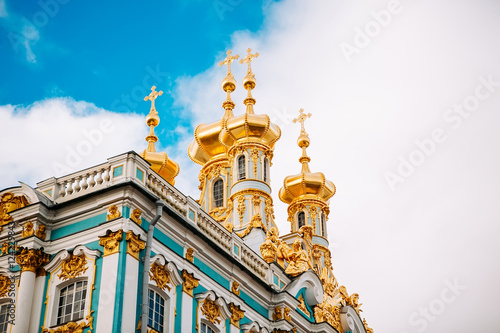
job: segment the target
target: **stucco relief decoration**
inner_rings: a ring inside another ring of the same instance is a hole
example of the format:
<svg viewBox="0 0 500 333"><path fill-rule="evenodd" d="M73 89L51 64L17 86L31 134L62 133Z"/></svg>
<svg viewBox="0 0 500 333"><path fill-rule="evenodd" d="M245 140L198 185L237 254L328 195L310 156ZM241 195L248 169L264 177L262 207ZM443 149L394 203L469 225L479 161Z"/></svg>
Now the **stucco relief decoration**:
<svg viewBox="0 0 500 333"><path fill-rule="evenodd" d="M276 321L281 320L283 319L283 315L282 308L278 306L276 306L274 312L272 316L273 316L273 320Z"/></svg>
<svg viewBox="0 0 500 333"><path fill-rule="evenodd" d="M141 225L142 221L141 219L142 211L140 209L136 208L137 209L134 209L131 215L130 219L139 225Z"/></svg>
<svg viewBox="0 0 500 333"><path fill-rule="evenodd" d="M40 224L37 229L36 232L36 236L42 240L45 240L46 236L46 226L42 224Z"/></svg>
<svg viewBox="0 0 500 333"><path fill-rule="evenodd" d="M63 281L74 278L80 276L85 273L88 268L86 259L84 255L76 256L72 255L71 257L67 259L62 262L61 271L58 275Z"/></svg>
<svg viewBox="0 0 500 333"><path fill-rule="evenodd" d="M232 285L231 290L234 294L238 296L240 295L239 284L237 281L233 281Z"/></svg>
<svg viewBox="0 0 500 333"><path fill-rule="evenodd" d="M194 249L192 248L188 248L186 251L186 259L191 262L195 261L194 260Z"/></svg>
<svg viewBox="0 0 500 333"><path fill-rule="evenodd" d="M272 227L267 232L265 241L261 244L260 249L263 259L268 263L274 262L277 258L277 252L278 252L276 243L277 244L279 241L278 234L278 230L276 227Z"/></svg>
<svg viewBox="0 0 500 333"><path fill-rule="evenodd" d="M203 315L211 322L215 324L220 324L221 320L221 313L220 308L216 305L215 301L210 300L206 298L203 302L201 309Z"/></svg>
<svg viewBox="0 0 500 333"><path fill-rule="evenodd" d="M16 255L16 261L21 268L23 272L26 271L36 272L37 268L41 267L49 262L49 255L43 252L43 249L30 249L21 247Z"/></svg>
<svg viewBox="0 0 500 333"><path fill-rule="evenodd" d="M167 269L164 265L160 265L155 262L151 266L149 275L151 280L156 282L156 284L160 289L165 290L165 288L167 288L169 292L172 288L168 285L172 282L171 281L170 275Z"/></svg>
<svg viewBox="0 0 500 333"><path fill-rule="evenodd" d="M126 235L127 249L127 253L134 257L135 259L139 260L139 252L145 248L145 241L140 240L140 235L136 235L131 231L127 231Z"/></svg>
<svg viewBox="0 0 500 333"><path fill-rule="evenodd" d="M11 281L9 277L7 276L0 276L0 298L6 297L9 291L9 289Z"/></svg>
<svg viewBox="0 0 500 333"><path fill-rule="evenodd" d="M229 306L229 308L231 312L230 323L234 326L238 328L241 326L239 326L239 322L244 316L244 311L240 309L240 307L232 303L230 303Z"/></svg>
<svg viewBox="0 0 500 333"><path fill-rule="evenodd" d="M237 211L238 211L240 224L244 223L243 222L243 219L246 208L245 203L245 197L242 195L238 197L237 202L238 200L238 204Z"/></svg>
<svg viewBox="0 0 500 333"><path fill-rule="evenodd" d="M24 207L29 205L29 204L24 195L16 196L12 192L8 192L3 194L0 200L0 225L4 225L14 220L8 213L20 208Z"/></svg>
<svg viewBox="0 0 500 333"><path fill-rule="evenodd" d="M23 227L22 233L22 237L24 238L32 236L34 233L34 227L33 223L29 221L30 222L25 223Z"/></svg>
<svg viewBox="0 0 500 333"><path fill-rule="evenodd" d="M193 295L193 289L199 286L199 279L194 278L193 274L191 274L184 270L182 273L182 276L185 281L182 286L182 291L186 293L192 297Z"/></svg>
<svg viewBox="0 0 500 333"><path fill-rule="evenodd" d="M121 230L119 230L115 232L110 232L109 229L106 235L107 236L99 236L100 240L98 244L104 247L104 256L114 254L119 252L119 245L123 238L123 230L119 229Z"/></svg>
<svg viewBox="0 0 500 333"><path fill-rule="evenodd" d="M121 217L121 214L116 205L111 205L109 208L109 214L107 215L107 219L108 221L111 220Z"/></svg>

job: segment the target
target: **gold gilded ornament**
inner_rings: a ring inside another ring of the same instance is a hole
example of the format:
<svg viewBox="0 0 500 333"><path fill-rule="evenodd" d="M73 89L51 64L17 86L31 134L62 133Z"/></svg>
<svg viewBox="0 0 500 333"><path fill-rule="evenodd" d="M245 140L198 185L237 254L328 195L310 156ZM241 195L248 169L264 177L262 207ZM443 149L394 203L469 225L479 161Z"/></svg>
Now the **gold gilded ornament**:
<svg viewBox="0 0 500 333"><path fill-rule="evenodd" d="M261 244L260 248L261 254L264 260L268 263L274 262L277 258L277 244L279 240L278 237L278 229L275 227L271 227L266 234L266 238L264 242Z"/></svg>
<svg viewBox="0 0 500 333"><path fill-rule="evenodd" d="M29 205L24 195L18 196L14 196L14 193L8 192L3 194L0 200L0 225L3 225L13 221L13 219L8 213L18 209Z"/></svg>
<svg viewBox="0 0 500 333"><path fill-rule="evenodd" d="M237 202L238 200L238 204L237 211L238 211L240 224L244 223L243 222L244 214L246 209L245 202L245 197L242 195L238 197Z"/></svg>
<svg viewBox="0 0 500 333"><path fill-rule="evenodd" d="M67 259L62 262L61 271L58 275L63 281L77 277L83 274L88 268L86 259L84 255L76 256L72 255L71 257Z"/></svg>
<svg viewBox="0 0 500 333"><path fill-rule="evenodd" d="M126 235L127 249L127 253L134 257L135 259L139 260L139 252L145 248L145 241L140 240L140 235L136 235L131 231L127 231Z"/></svg>
<svg viewBox="0 0 500 333"><path fill-rule="evenodd" d="M239 322L244 316L244 312L246 311L241 310L239 306L237 306L233 303L229 303L229 308L231 312L230 322L231 324L232 325L238 328L241 326L239 326Z"/></svg>
<svg viewBox="0 0 500 333"><path fill-rule="evenodd" d="M130 219L139 225L141 225L142 222L141 217L142 211L140 209L136 208L137 209L134 209L131 215Z"/></svg>
<svg viewBox="0 0 500 333"><path fill-rule="evenodd" d="M254 178L257 178L257 164L259 157L259 151L256 149L252 149L251 152L251 158L253 166L253 172Z"/></svg>
<svg viewBox="0 0 500 333"><path fill-rule="evenodd" d="M36 236L42 240L45 240L46 236L46 226L42 224L40 224L37 229L36 232Z"/></svg>
<svg viewBox="0 0 500 333"><path fill-rule="evenodd" d="M22 237L24 238L32 236L34 233L34 226L32 222L27 222L23 227L22 233Z"/></svg>
<svg viewBox="0 0 500 333"><path fill-rule="evenodd" d="M372 328L369 327L367 323L365 318L363 318L363 324L367 333L372 333L374 332Z"/></svg>
<svg viewBox="0 0 500 333"><path fill-rule="evenodd" d="M309 316L310 316L310 313L307 308L305 304L305 302L302 294L301 294L298 299L298 300L300 303L298 307L303 313Z"/></svg>
<svg viewBox="0 0 500 333"><path fill-rule="evenodd" d="M283 316L286 321L291 322L290 309L286 307L285 307L283 311Z"/></svg>
<svg viewBox="0 0 500 333"><path fill-rule="evenodd" d="M11 282L10 278L6 276L0 275L0 298L6 297L9 291L10 284Z"/></svg>
<svg viewBox="0 0 500 333"><path fill-rule="evenodd" d="M2 256L8 254L9 252L10 247L9 243L6 242L2 244L1 250Z"/></svg>
<svg viewBox="0 0 500 333"><path fill-rule="evenodd" d="M192 248L188 248L186 251L186 259L191 262L193 263L194 259L194 249Z"/></svg>
<svg viewBox="0 0 500 333"><path fill-rule="evenodd" d="M111 205L109 208L109 214L107 215L107 219L108 221L111 220L118 218L122 215L121 214L119 211L117 206L115 205Z"/></svg>
<svg viewBox="0 0 500 333"><path fill-rule="evenodd" d="M160 265L155 262L154 262L150 269L150 271L149 275L151 280L156 282L157 286L164 291L166 287L170 292L171 288L168 284L172 283L171 282L170 274L165 266L166 265Z"/></svg>
<svg viewBox="0 0 500 333"><path fill-rule="evenodd" d="M203 301L203 303L201 309L203 315L211 322L215 324L220 324L221 320L221 313L220 308L214 303L216 302L208 299L208 298Z"/></svg>
<svg viewBox="0 0 500 333"><path fill-rule="evenodd" d="M240 295L239 284L237 281L233 281L232 285L231 290L234 294L238 296Z"/></svg>
<svg viewBox="0 0 500 333"><path fill-rule="evenodd" d="M293 243L292 247L292 251L286 254L286 259L289 263L285 270L285 273L292 276L296 276L308 270L313 268L308 255L306 251L302 249L300 239L296 239Z"/></svg>
<svg viewBox="0 0 500 333"><path fill-rule="evenodd" d="M276 306L274 312L272 316L273 316L273 320L276 321L283 319L283 315L282 308L278 306Z"/></svg>
<svg viewBox="0 0 500 333"><path fill-rule="evenodd" d="M21 247L16 255L16 261L21 268L23 272L27 271L36 272L36 270L49 262L49 255L43 252L43 248L37 249L30 249Z"/></svg>
<svg viewBox="0 0 500 333"><path fill-rule="evenodd" d="M104 247L104 256L111 255L119 252L120 242L122 241L123 237L123 230L121 229L115 232L112 232L108 230L106 236L99 236L100 240L98 244Z"/></svg>
<svg viewBox="0 0 500 333"><path fill-rule="evenodd" d="M186 293L192 297L193 297L193 289L199 286L199 279L194 278L193 274L191 274L184 270L183 272L182 270L182 276L185 281L182 286L182 290Z"/></svg>

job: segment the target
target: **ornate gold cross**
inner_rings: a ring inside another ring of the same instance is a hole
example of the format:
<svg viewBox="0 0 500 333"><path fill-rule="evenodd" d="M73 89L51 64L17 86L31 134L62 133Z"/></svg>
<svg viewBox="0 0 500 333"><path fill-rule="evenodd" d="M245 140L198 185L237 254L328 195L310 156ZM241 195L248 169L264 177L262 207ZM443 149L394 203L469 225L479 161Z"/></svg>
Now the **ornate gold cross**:
<svg viewBox="0 0 500 333"><path fill-rule="evenodd" d="M144 98L144 101L150 100L151 102L151 110L152 110L156 111L155 106L155 99L163 94L163 90L162 92L161 90L157 92L156 90L156 86L152 86L150 94Z"/></svg>
<svg viewBox="0 0 500 333"><path fill-rule="evenodd" d="M312 113L304 114L304 110L301 108L299 111L300 115L295 119L293 119L293 123L300 122L301 124L301 134L305 134L306 133L305 130L304 123L306 119L311 117L313 115L311 114Z"/></svg>
<svg viewBox="0 0 500 333"><path fill-rule="evenodd" d="M219 63L219 66L227 65L228 67L228 75L232 74L231 73L231 68L230 70L231 63L235 60L239 58L239 55L232 56L231 53L233 52L230 50L227 51L227 56L224 60Z"/></svg>
<svg viewBox="0 0 500 333"><path fill-rule="evenodd" d="M253 59L258 57L259 55L258 51L254 54L251 53L252 49L250 48L247 49L247 54L244 58L240 60L240 64L247 63L248 65L247 73L251 73L251 63Z"/></svg>

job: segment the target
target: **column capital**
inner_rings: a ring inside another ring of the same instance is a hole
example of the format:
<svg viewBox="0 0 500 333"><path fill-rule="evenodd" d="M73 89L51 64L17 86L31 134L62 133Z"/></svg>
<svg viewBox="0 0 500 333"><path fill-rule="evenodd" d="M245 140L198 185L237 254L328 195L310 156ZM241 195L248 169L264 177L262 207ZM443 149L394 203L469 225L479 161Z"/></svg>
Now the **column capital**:
<svg viewBox="0 0 500 333"><path fill-rule="evenodd" d="M22 268L22 272L29 271L36 273L36 270L49 262L49 255L43 252L43 248L37 249L29 249L22 246L16 254L16 260L17 264Z"/></svg>
<svg viewBox="0 0 500 333"><path fill-rule="evenodd" d="M185 269L182 272L182 276L185 281L182 288L183 292L184 292L192 297L193 297L193 289L199 286L199 279L194 278L193 274L188 273Z"/></svg>
<svg viewBox="0 0 500 333"><path fill-rule="evenodd" d="M135 235L131 230L126 232L127 252L127 254L129 254L136 259L139 260L139 252L145 248L145 241L144 241L140 239L140 235Z"/></svg>
<svg viewBox="0 0 500 333"><path fill-rule="evenodd" d="M123 237L123 230L121 229L115 232L111 232L110 230L107 231L105 236L99 236L100 240L98 244L104 247L104 255L102 256L106 256L114 254L119 252L120 242L122 241Z"/></svg>

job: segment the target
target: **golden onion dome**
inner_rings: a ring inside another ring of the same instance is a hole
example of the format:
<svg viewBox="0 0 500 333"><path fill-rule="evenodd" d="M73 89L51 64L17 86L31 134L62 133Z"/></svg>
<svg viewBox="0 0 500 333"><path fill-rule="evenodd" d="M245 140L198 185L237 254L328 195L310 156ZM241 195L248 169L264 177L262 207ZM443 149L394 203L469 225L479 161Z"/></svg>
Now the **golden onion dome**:
<svg viewBox="0 0 500 333"><path fill-rule="evenodd" d="M152 92L144 98L145 101L150 100L151 102L151 108L149 113L146 118L146 123L150 128L150 132L146 139L148 146L140 155L142 157L151 164L151 168L172 185L175 185L175 178L179 172L179 165L174 161L168 158L168 155L164 152L156 152L155 145L158 139L154 132L154 128L159 124L160 120L158 113L155 108L155 99L164 93L161 91L155 91L156 87L154 86L151 88Z"/></svg>
<svg viewBox="0 0 500 333"><path fill-rule="evenodd" d="M238 116L226 119L223 125L224 127L219 136L220 141L227 147L233 146L236 142L240 143L249 142L262 144L272 148L281 135L281 131L279 127L271 122L269 116L265 114L261 115L246 112L245 114Z"/></svg>
<svg viewBox="0 0 500 333"><path fill-rule="evenodd" d="M302 156L298 159L302 166L301 174L287 176L284 181L283 187L279 190L279 196L280 200L287 204L300 199L314 199L326 202L334 195L336 190L335 185L320 172L312 173L309 168L310 158L307 156L306 149L310 144L310 139L304 128L304 120L312 115L310 114L303 114L302 108L300 111L300 115L294 122L301 121L301 134L298 139L297 143L302 150Z"/></svg>
<svg viewBox="0 0 500 333"><path fill-rule="evenodd" d="M196 163L203 165L212 160L217 158L226 156L227 149L219 140L219 135L223 128L223 123L225 118L209 124L202 124L196 127L194 134L195 138L188 147L188 156Z"/></svg>

